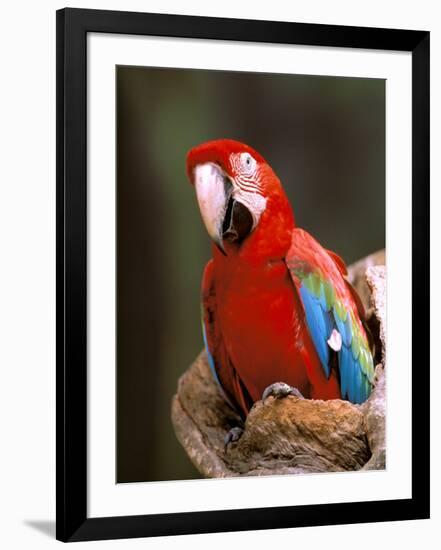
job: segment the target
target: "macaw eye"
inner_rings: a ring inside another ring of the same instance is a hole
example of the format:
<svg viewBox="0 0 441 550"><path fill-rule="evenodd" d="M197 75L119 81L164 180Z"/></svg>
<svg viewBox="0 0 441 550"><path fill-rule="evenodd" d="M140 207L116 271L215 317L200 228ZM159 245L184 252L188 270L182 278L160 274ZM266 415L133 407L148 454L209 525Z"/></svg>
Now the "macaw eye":
<svg viewBox="0 0 441 550"><path fill-rule="evenodd" d="M241 156L241 163L244 170L245 171L249 173L250 172L254 171L255 165L256 167L256 162L254 158L248 153L243 153Z"/></svg>

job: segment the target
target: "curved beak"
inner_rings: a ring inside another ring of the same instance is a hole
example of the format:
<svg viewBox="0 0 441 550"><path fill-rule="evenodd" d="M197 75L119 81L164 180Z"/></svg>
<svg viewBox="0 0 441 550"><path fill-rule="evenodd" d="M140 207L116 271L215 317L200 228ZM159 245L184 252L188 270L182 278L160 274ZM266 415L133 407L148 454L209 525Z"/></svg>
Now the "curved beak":
<svg viewBox="0 0 441 550"><path fill-rule="evenodd" d="M198 202L202 218L208 233L211 238L221 250L225 254L222 239L222 233L223 221L226 213L229 200L231 196L233 187L229 179L217 164L209 162L204 164L196 165L194 171L194 183Z"/></svg>
<svg viewBox="0 0 441 550"><path fill-rule="evenodd" d="M216 163L208 163L196 165L194 172L194 184L201 215L209 235L221 251L225 255L224 241L235 242L239 243L249 234L253 227L253 218L248 208L233 196L234 186L231 180Z"/></svg>

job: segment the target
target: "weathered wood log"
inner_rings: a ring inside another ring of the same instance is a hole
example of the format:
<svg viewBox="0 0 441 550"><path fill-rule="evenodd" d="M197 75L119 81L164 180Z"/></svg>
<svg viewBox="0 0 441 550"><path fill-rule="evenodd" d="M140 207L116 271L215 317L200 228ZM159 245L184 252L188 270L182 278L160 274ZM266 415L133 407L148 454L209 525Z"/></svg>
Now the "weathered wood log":
<svg viewBox="0 0 441 550"><path fill-rule="evenodd" d="M380 250L352 264L348 268L348 279L356 289L364 305L368 310L371 306L371 290L367 281L366 275L368 270L372 267L379 266L384 266L386 262L385 250Z"/></svg>
<svg viewBox="0 0 441 550"><path fill-rule="evenodd" d="M210 371L205 352L201 353L179 380L177 394L172 398L171 416L176 435L194 465L204 477L228 477L244 475L263 475L347 471L385 468L385 376L383 364L377 365L375 387L369 399L361 406L342 400L331 400L327 401L302 399L292 396L281 399L270 398L255 403L243 425L239 415L227 404ZM374 267L376 263L384 261L384 254L377 253L350 267L348 276L358 289L366 306L371 305L369 323L379 350L375 356L385 358L386 333L385 316L385 266ZM234 426L243 426L245 431L238 442L230 444L226 452L224 446L225 435Z"/></svg>

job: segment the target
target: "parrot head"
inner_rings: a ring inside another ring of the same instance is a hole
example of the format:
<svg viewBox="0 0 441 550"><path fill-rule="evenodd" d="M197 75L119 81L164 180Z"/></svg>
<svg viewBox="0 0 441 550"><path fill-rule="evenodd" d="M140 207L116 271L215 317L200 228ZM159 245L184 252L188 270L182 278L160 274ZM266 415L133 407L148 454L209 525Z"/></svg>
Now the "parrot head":
<svg viewBox="0 0 441 550"><path fill-rule="evenodd" d="M210 237L222 252L226 255L226 248L238 247L271 215L271 211L278 210L278 218L286 210L288 211L287 220L288 224L293 224L292 212L279 180L269 165L262 156L248 145L230 139L221 139L203 143L190 150L187 156L187 174L195 189L201 216Z"/></svg>

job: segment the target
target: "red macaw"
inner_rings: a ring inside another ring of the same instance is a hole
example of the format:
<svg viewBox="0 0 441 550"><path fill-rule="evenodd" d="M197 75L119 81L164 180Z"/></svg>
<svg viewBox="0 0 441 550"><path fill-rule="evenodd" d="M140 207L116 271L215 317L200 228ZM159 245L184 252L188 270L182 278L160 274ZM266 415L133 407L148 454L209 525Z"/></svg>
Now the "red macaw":
<svg viewBox="0 0 441 550"><path fill-rule="evenodd" d="M187 157L187 173L195 188L202 219L213 242L212 258L205 267L202 283L202 322L204 339L210 366L228 401L245 417L254 402L271 394L277 397L292 394L315 399L343 398L355 403L363 403L371 393L374 371L373 359L364 322L364 310L358 295L344 277L347 273L344 262L337 254L325 249L306 231L296 227L292 209L279 179L264 158L249 146L232 140L222 139L201 144L190 151Z"/></svg>

